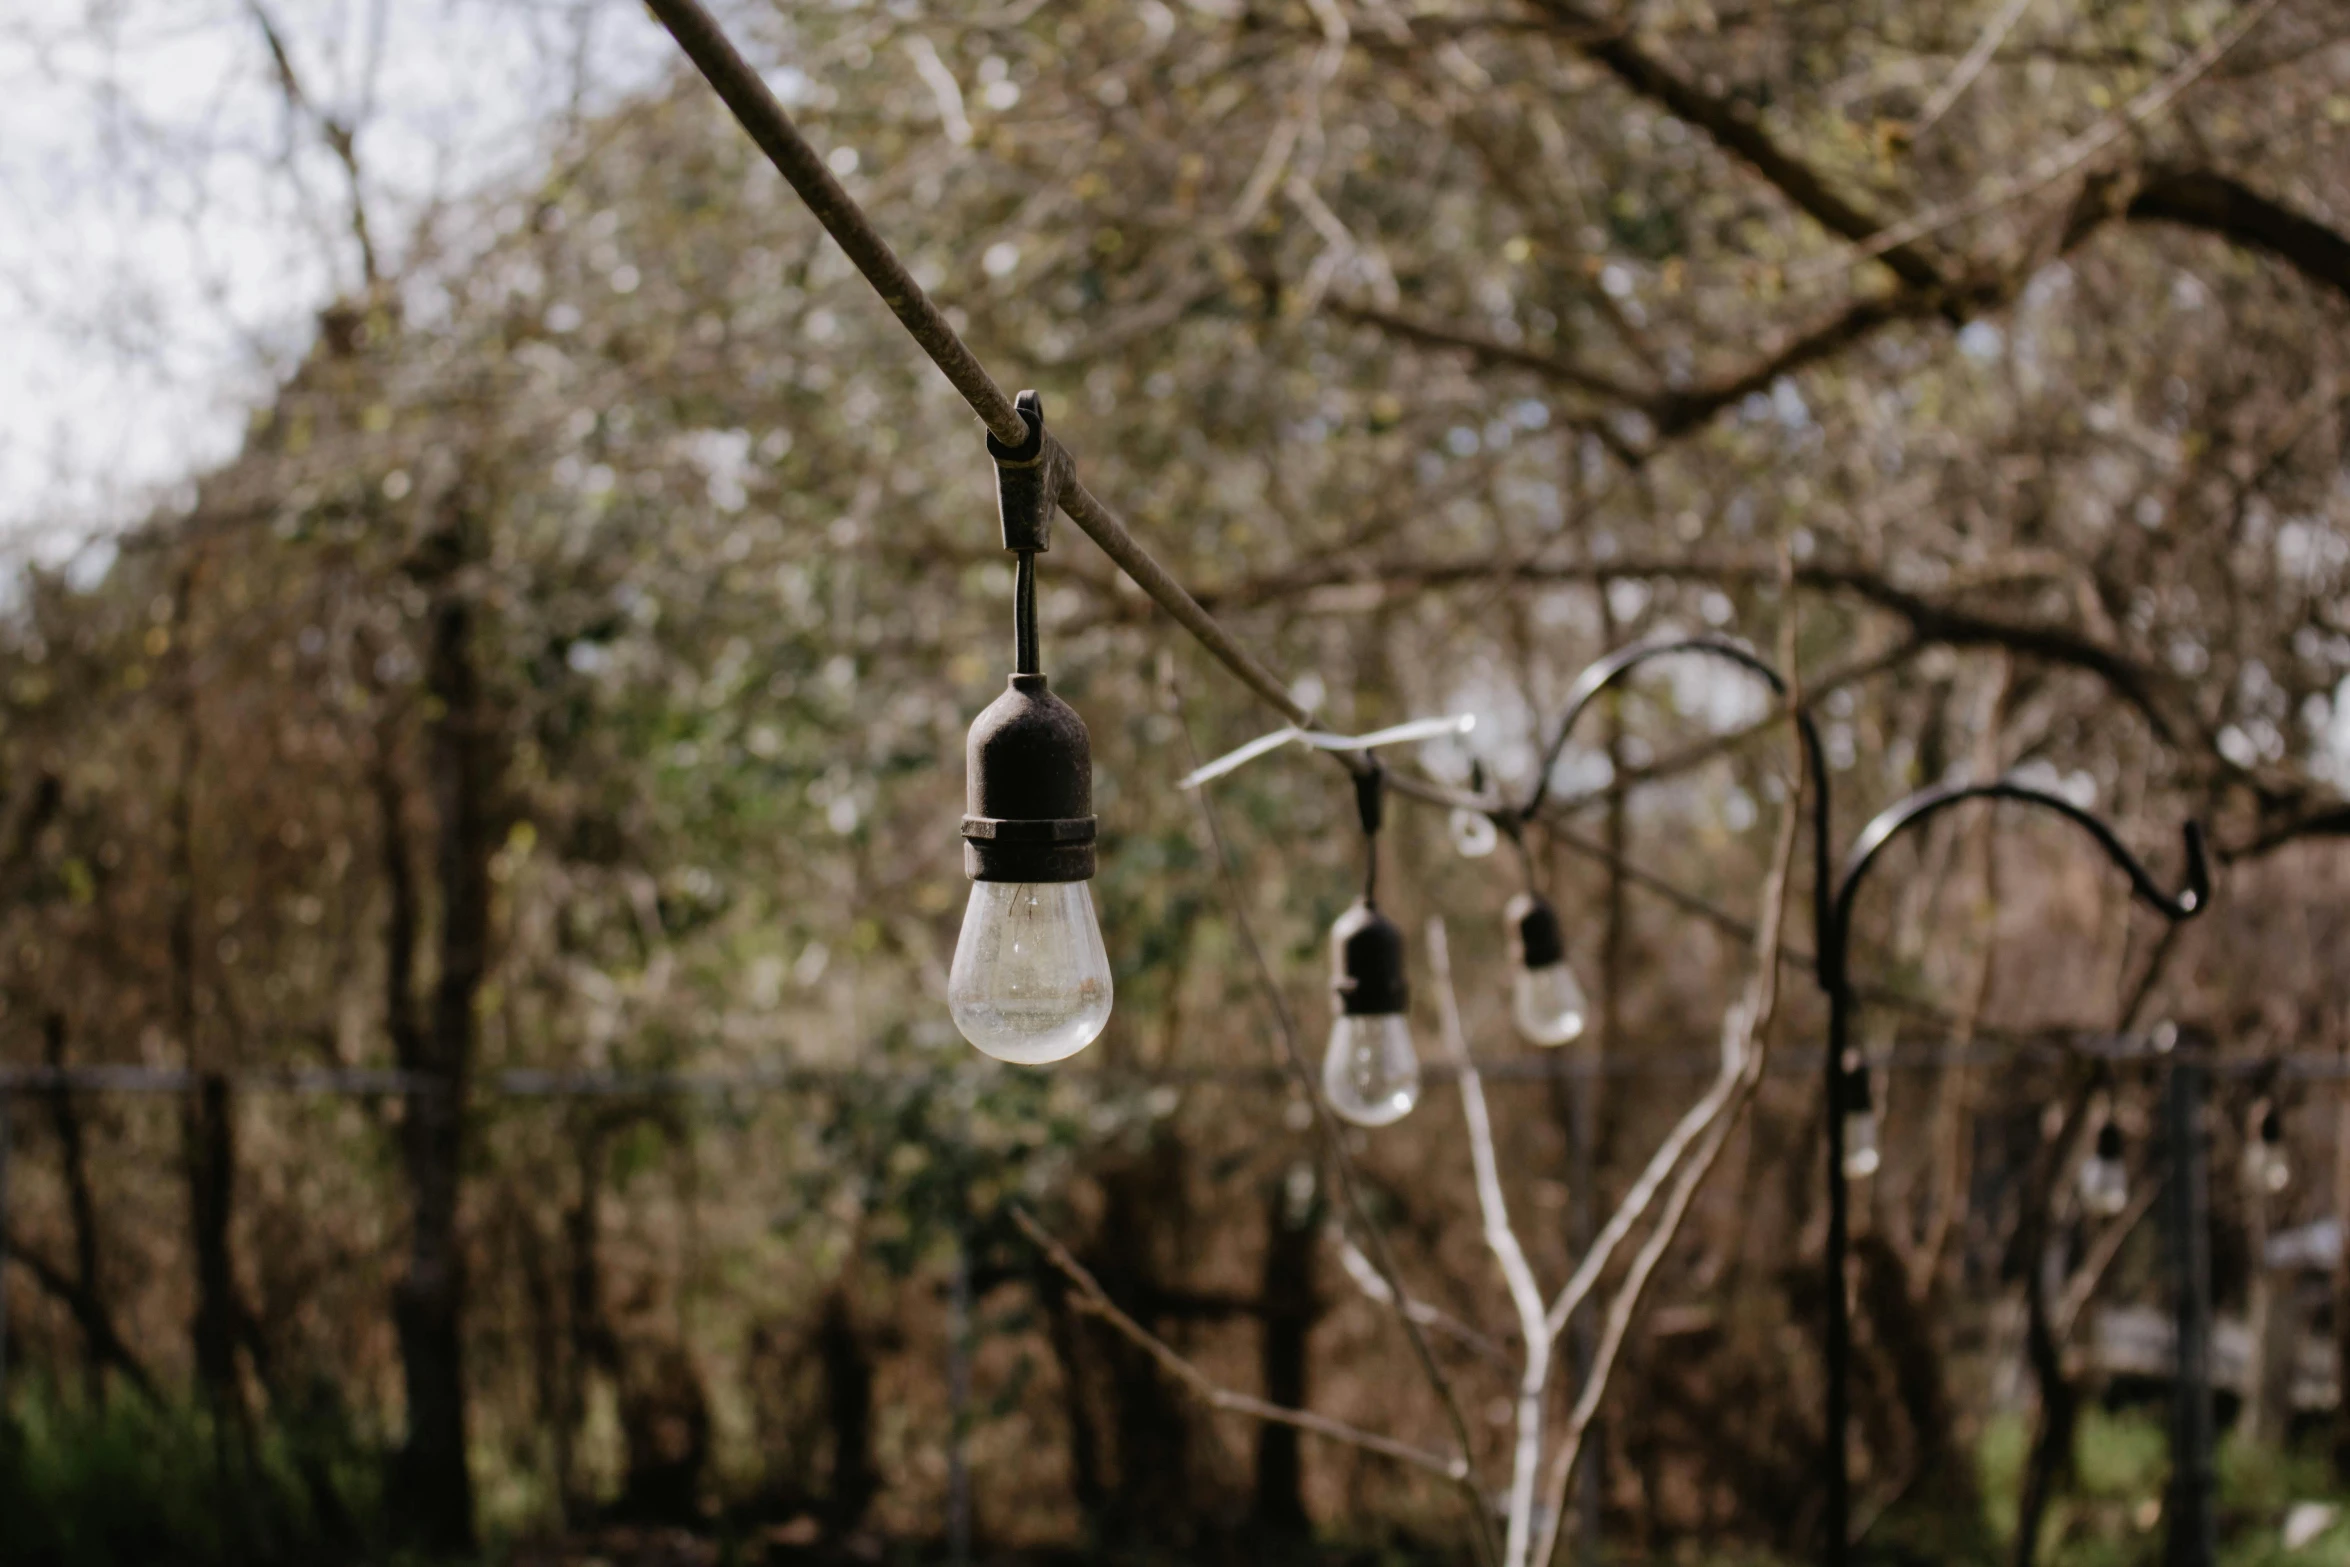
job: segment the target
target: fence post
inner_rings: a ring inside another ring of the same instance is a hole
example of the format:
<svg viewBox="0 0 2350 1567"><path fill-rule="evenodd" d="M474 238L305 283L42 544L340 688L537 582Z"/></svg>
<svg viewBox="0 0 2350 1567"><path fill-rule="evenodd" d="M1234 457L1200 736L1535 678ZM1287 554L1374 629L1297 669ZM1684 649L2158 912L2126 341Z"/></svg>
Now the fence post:
<svg viewBox="0 0 2350 1567"><path fill-rule="evenodd" d="M2207 1146L2202 1112L2208 1074L2199 1054L2205 1042L2185 1039L2170 1065L2166 1112L2171 1175L2164 1205L2175 1320L2176 1363L2173 1384L2172 1476L2169 1504L2168 1567L2213 1567L2216 1556L2216 1522L2214 1516L2214 1424L2211 1378L2211 1298Z"/></svg>

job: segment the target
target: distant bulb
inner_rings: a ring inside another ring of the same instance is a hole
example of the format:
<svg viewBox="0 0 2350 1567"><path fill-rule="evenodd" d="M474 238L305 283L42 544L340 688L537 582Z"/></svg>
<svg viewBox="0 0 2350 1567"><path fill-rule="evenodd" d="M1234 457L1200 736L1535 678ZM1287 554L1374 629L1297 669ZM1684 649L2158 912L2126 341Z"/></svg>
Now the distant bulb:
<svg viewBox="0 0 2350 1567"><path fill-rule="evenodd" d="M2283 1128L2281 1114L2273 1104L2263 1104L2256 1118L2254 1135L2246 1139L2243 1160L2243 1175L2247 1187L2273 1195L2282 1193L2290 1183L2290 1167L2283 1148Z"/></svg>
<svg viewBox="0 0 2350 1567"><path fill-rule="evenodd" d="M1586 1033L1590 1003L1566 960L1559 921L1549 902L1529 893L1513 897L1504 914L1513 952L1512 1009L1516 1029L1525 1040L1538 1046L1555 1047L1572 1042Z"/></svg>
<svg viewBox="0 0 2350 1567"><path fill-rule="evenodd" d="M948 991L949 1010L961 1034L982 1053L1013 1064L1038 1065L1062 1060L1085 1048L1101 1033L1113 1009L1112 973L1087 883L1080 881L1032 884L976 880L972 888L951 969Z"/></svg>
<svg viewBox="0 0 2350 1567"><path fill-rule="evenodd" d="M2079 1175L2079 1192L2084 1209L2092 1215L2109 1218L2120 1215L2128 1207L2129 1195L2126 1169L2119 1161L2093 1157L2081 1164Z"/></svg>
<svg viewBox="0 0 2350 1567"><path fill-rule="evenodd" d="M1399 1013L1367 1015L1340 1014L1334 1022L1324 1063L1323 1091L1334 1112L1350 1122L1370 1128L1388 1125L1404 1117L1416 1104L1421 1090L1421 1073L1407 1017Z"/></svg>
<svg viewBox="0 0 2350 1567"><path fill-rule="evenodd" d="M1588 1001L1571 969L1563 962L1536 969L1518 969L1512 980L1513 1017L1519 1034L1531 1044L1548 1047L1564 1046L1586 1034Z"/></svg>
<svg viewBox="0 0 2350 1567"><path fill-rule="evenodd" d="M2091 1156L2080 1166L2078 1188L2084 1209L2092 1215L2109 1218L2120 1215L2128 1206L2129 1194L2121 1131L2110 1119L2100 1126Z"/></svg>
<svg viewBox="0 0 2350 1567"><path fill-rule="evenodd" d="M1844 1145L1842 1171L1847 1179L1865 1179L1877 1173L1881 1164L1878 1117L1872 1108L1863 1108L1846 1114L1844 1118Z"/></svg>

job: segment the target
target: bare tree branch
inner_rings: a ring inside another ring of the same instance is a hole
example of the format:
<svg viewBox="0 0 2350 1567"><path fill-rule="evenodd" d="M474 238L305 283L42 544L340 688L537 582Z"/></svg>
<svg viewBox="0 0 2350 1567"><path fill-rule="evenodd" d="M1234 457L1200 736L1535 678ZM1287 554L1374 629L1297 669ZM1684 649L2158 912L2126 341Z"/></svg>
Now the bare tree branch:
<svg viewBox="0 0 2350 1567"><path fill-rule="evenodd" d="M1275 1404L1219 1386L1117 1306L1083 1265L1025 1209L1016 1205L1011 1210L1015 1222L1077 1291L1077 1308L1100 1319L1147 1354L1166 1372L1209 1407L1295 1428L1372 1452L1458 1482L1469 1476L1465 1458L1415 1447L1334 1419Z"/></svg>
<svg viewBox="0 0 2350 1567"><path fill-rule="evenodd" d="M1610 1304L1589 1374L1570 1413L1543 1490L1544 1530L1531 1561L1547 1566L1556 1554L1569 1490L1586 1435L1598 1413L1624 1341L1654 1273L1762 1076L1779 1003L1777 948L1787 906L1791 868L1806 786L1804 770L1798 766L1775 846L1763 917L1754 946L1755 971L1745 995L1724 1022L1721 1101L1703 1124L1701 1141L1679 1174L1650 1235L1638 1251ZM1551 1321L1562 1326L1574 1308L1562 1294L1566 1314L1554 1307Z"/></svg>
<svg viewBox="0 0 2350 1567"><path fill-rule="evenodd" d="M1941 85L1922 107L1909 132L1913 142L1929 132L1979 77L2034 0L2007 0Z"/></svg>
<svg viewBox="0 0 2350 1567"><path fill-rule="evenodd" d="M2288 264L2310 281L2350 300L2350 238L2222 173L2209 169L2157 165L2144 172L2124 211L2132 221L2171 224L2210 233L2239 246L2264 253Z"/></svg>
<svg viewBox="0 0 2350 1567"><path fill-rule="evenodd" d="M1568 28L1567 41L1638 94L1702 130L1726 151L1743 161L1829 232L1858 243L1881 233L1884 220L1837 190L1826 175L1780 144L1762 124L1752 104L1704 89L1686 71L1621 25L1610 27L1569 0L1537 0L1541 9ZM1887 244L1874 255L1909 287L1930 292L1941 289L1946 280L1939 262L1914 243Z"/></svg>

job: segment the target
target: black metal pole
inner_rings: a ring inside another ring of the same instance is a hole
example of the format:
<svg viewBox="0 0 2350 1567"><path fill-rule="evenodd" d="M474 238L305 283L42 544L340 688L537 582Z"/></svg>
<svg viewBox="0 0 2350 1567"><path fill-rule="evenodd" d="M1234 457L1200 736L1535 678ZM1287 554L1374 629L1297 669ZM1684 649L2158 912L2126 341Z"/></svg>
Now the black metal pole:
<svg viewBox="0 0 2350 1567"><path fill-rule="evenodd" d="M1897 836L1948 808L1970 800L2004 800L2033 805L2056 813L2083 827L2131 881L2134 891L2166 918L2177 922L2199 913L2209 899L2208 865L2200 824L2184 824L2185 884L2177 895L2166 891L2105 822L2062 796L2004 778L1983 784L1945 784L1918 791L1884 810L1863 829L1847 859L1832 899L1824 900L1821 921L1819 975L1830 1006L1826 1075L1829 1175L1829 1221L1824 1276L1827 1293L1827 1507L1825 1559L1829 1567L1844 1567L1850 1544L1848 1409L1850 1334L1846 1296L1849 1196L1843 1161L1850 1018L1854 1003L1848 967L1852 914L1863 877L1885 847Z"/></svg>
<svg viewBox="0 0 2350 1567"><path fill-rule="evenodd" d="M1827 1462L1824 1560L1828 1567L1844 1567L1850 1544L1849 1453L1849 1381L1850 1329L1846 1279L1849 1244L1849 1188L1844 1169L1844 1060L1849 1047L1850 989L1844 978L1841 924L1833 961L1823 947L1820 969L1830 1005L1824 1093L1829 1200L1825 1274L1826 1436Z"/></svg>
<svg viewBox="0 0 2350 1567"><path fill-rule="evenodd" d="M1842 1287L1848 1199L1843 1182L1842 1061L1850 991L1842 982L1842 953L1830 896L1831 806L1825 750L1810 711L1799 706L1794 714L1804 753L1811 813L1813 907L1818 979L1829 996L1831 1027L1828 1072L1831 1287L1828 1331L1829 1567L1843 1567L1849 1512L1846 1395L1849 1330ZM1524 806L1496 816L1496 823L1515 838L1547 799L1550 777L1578 719L1597 697L1647 661L1674 654L1699 654L1732 664L1761 678L1783 699L1791 684L1779 670L1743 644L1723 636L1658 636L1629 644L1587 666L1570 691L1566 709L1541 756L1533 788Z"/></svg>
<svg viewBox="0 0 2350 1567"><path fill-rule="evenodd" d="M2168 1567L2211 1567L2216 1558L2216 1522L2214 1514L2214 1422L2211 1381L2211 1314L2207 1148L2202 1115L2207 1073L2202 1061L2184 1047L2170 1066L2166 1110L2171 1175L2165 1202L2168 1258L2173 1295L2176 1349L2173 1388L2172 1472L2167 1551Z"/></svg>

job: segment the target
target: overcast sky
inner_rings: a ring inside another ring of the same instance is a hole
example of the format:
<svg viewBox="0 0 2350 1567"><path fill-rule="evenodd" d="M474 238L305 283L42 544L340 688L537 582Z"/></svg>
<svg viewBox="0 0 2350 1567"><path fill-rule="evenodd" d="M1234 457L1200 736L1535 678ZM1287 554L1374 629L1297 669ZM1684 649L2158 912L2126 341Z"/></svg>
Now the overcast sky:
<svg viewBox="0 0 2350 1567"><path fill-rule="evenodd" d="M252 0L59 0L0 18L0 544L9 559L59 559L141 511L197 467L231 453L247 411L306 345L317 308L360 277L340 169L311 125L290 117ZM311 98L333 115L363 124L358 145L376 239L394 268L430 203L529 168L583 85L589 111L659 79L675 49L635 0L264 0Z"/></svg>

